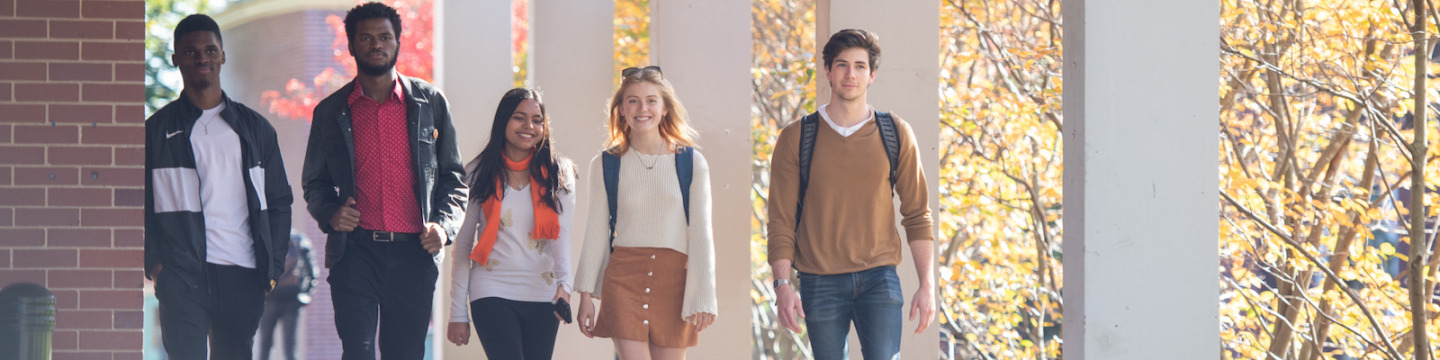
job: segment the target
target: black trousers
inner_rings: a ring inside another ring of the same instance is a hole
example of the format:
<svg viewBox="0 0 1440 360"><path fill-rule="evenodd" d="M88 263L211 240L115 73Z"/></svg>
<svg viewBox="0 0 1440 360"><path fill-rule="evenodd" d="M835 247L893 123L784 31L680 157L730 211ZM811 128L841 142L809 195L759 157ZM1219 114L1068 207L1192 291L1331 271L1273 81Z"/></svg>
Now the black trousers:
<svg viewBox="0 0 1440 360"><path fill-rule="evenodd" d="M302 310L305 305L296 300L268 300L261 318L259 360L269 360L272 347L274 343L275 328L278 324L283 327L283 352L285 360L297 360L298 321Z"/></svg>
<svg viewBox="0 0 1440 360"><path fill-rule="evenodd" d="M524 302L492 297L487 297L471 302L471 311L476 332L488 359L547 360L551 359L560 321L556 317L553 304L546 302Z"/></svg>
<svg viewBox="0 0 1440 360"><path fill-rule="evenodd" d="M327 280L331 286L335 323L342 346L344 360L375 360L377 327L379 336L378 349L383 360L423 359L426 349L426 338L431 319L433 297L438 276L438 269L431 256L417 241L377 242L352 234L343 256L331 269Z"/></svg>
<svg viewBox="0 0 1440 360"><path fill-rule="evenodd" d="M207 359L224 359L251 360L254 338L264 306L267 284L260 270L234 266L206 263L198 285L189 287L171 268L163 268L155 281L155 292L158 303L163 346L170 359Z"/></svg>

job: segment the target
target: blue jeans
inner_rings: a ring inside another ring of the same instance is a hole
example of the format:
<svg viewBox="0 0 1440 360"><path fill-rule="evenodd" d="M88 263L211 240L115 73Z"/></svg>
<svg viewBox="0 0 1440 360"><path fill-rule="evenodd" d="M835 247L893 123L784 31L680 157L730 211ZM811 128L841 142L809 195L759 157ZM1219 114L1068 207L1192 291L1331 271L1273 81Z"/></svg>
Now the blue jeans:
<svg viewBox="0 0 1440 360"><path fill-rule="evenodd" d="M863 358L868 360L883 359L899 359L904 301L899 279L894 266L882 266L853 273L829 275L820 275L800 272L798 276L801 300L813 355L816 360L848 359L848 333L852 320L860 341Z"/></svg>

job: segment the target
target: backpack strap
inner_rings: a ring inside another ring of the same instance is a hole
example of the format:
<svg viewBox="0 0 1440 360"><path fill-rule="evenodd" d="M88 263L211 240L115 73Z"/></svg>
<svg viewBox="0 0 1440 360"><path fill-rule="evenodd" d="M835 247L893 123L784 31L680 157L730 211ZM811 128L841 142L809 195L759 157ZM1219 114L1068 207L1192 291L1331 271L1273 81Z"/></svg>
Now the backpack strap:
<svg viewBox="0 0 1440 360"><path fill-rule="evenodd" d="M876 111L875 116L876 123L879 129L886 154L889 161L889 181L893 191L893 189L898 178L898 166L899 162L898 158L900 145L897 127L891 114L886 112Z"/></svg>
<svg viewBox="0 0 1440 360"><path fill-rule="evenodd" d="M693 157L694 149L691 147L683 147L676 155L675 159L677 175L682 196L684 211L686 217L687 225L689 224L690 216L690 188L693 178Z"/></svg>
<svg viewBox="0 0 1440 360"><path fill-rule="evenodd" d="M604 182L607 195L609 214L609 239L611 252L613 252L613 244L615 236L615 230L617 215L617 198L620 164L620 158L608 150L602 153L602 161Z"/></svg>
<svg viewBox="0 0 1440 360"><path fill-rule="evenodd" d="M802 118L801 123L801 137L799 149L799 190L796 204L795 227L798 230L802 214L810 176L810 171L819 123L819 118L818 113L811 113Z"/></svg>

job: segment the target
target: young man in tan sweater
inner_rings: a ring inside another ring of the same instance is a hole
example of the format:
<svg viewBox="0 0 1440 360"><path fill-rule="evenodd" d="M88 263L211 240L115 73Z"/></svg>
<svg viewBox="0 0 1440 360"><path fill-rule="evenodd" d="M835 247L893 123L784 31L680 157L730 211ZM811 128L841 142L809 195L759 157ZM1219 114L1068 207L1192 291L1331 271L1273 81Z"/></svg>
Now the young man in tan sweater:
<svg viewBox="0 0 1440 360"><path fill-rule="evenodd" d="M928 187L919 164L914 135L906 121L873 109L866 103L866 91L874 79L881 52L875 35L869 31L849 29L835 33L823 47L826 75L832 90L829 103L819 107L817 112L787 126L781 131L773 155L768 207L768 254L774 277L776 304L781 323L793 332L801 332L796 315L805 320L815 359L848 359L848 331L853 321L865 359L898 359L902 327L903 294L895 268L902 260L903 242L908 242L920 281L910 308L910 320L917 321L916 334L927 328L934 316L933 246L934 240L928 201ZM902 241L898 233L892 196L898 196L907 239ZM800 298L790 280L792 267L798 271Z"/></svg>

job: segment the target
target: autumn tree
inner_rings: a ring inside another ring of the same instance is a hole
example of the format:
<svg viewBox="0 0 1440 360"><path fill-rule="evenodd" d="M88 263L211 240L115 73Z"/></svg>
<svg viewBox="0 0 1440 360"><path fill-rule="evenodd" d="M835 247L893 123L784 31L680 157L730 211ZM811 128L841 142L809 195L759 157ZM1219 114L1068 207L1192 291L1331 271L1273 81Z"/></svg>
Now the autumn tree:
<svg viewBox="0 0 1440 360"><path fill-rule="evenodd" d="M1318 359L1322 358L1429 359L1435 334L1434 239L1437 212L1435 192L1435 150L1424 145L1437 129L1424 125L1435 89L1424 81L1435 74L1427 70L1435 34L1434 5L1405 1L1238 0L1221 2L1219 175L1220 179L1221 324L1222 356L1227 359Z"/></svg>
<svg viewBox="0 0 1440 360"><path fill-rule="evenodd" d="M949 359L1039 359L1060 357L1061 276L1061 188L1063 167L1061 161L1061 30L1059 1L1023 1L944 0L940 7L941 170L938 257L940 274L942 357Z"/></svg>
<svg viewBox="0 0 1440 360"><path fill-rule="evenodd" d="M650 0L614 0L616 15L614 21L615 57L614 80L617 87L620 81L620 73L622 69L630 67L642 67L651 65L649 61L650 44L649 40Z"/></svg>
<svg viewBox="0 0 1440 360"><path fill-rule="evenodd" d="M528 63L529 47L529 18L530 0L513 0L511 12L512 25L511 30L511 44L513 83L513 87L530 87Z"/></svg>

